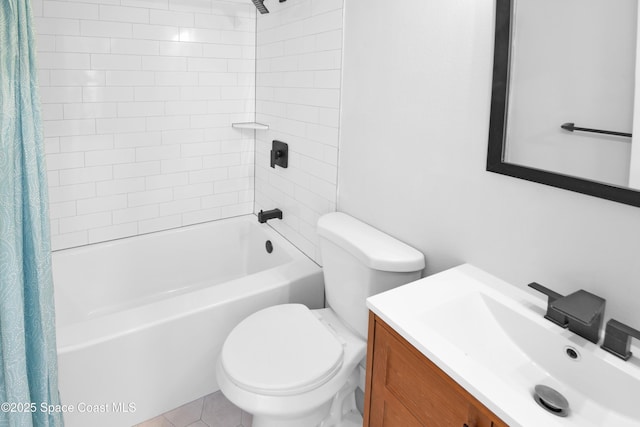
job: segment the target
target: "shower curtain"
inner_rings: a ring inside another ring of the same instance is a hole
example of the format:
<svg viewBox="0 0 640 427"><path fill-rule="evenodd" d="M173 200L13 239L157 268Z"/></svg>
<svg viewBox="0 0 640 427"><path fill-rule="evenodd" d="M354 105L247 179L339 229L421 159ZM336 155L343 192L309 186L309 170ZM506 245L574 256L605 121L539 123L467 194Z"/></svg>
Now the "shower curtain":
<svg viewBox="0 0 640 427"><path fill-rule="evenodd" d="M60 405L57 384L57 359L55 337L53 286L51 263L46 174L42 127L36 77L34 38L29 0L0 0L0 423L0 427L37 427L62 426L62 412L53 405Z"/></svg>

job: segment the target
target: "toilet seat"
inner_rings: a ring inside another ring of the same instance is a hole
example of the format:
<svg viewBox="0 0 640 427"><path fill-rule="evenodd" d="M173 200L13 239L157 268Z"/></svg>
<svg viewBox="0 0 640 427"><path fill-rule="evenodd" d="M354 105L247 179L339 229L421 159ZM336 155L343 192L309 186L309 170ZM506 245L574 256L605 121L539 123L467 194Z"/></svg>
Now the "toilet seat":
<svg viewBox="0 0 640 427"><path fill-rule="evenodd" d="M303 304L284 304L263 309L253 314L244 320L230 333L223 347L220 359L221 365L231 381L245 390L266 395L282 396L298 394L317 388L331 379L341 368L344 356L343 344L333 332L326 326Z"/></svg>

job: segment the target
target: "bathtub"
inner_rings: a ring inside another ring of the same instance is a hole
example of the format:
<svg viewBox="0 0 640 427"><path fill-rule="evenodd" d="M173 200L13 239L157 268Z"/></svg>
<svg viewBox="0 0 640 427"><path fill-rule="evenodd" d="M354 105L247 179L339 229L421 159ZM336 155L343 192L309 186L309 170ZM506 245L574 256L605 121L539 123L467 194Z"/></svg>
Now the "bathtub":
<svg viewBox="0 0 640 427"><path fill-rule="evenodd" d="M214 365L225 338L233 327L251 313L272 305L291 302L303 303L314 309L324 305L324 287L320 268L267 225L258 223L254 215L239 217L109 242L53 252L60 396L64 407L50 409L64 412L66 427L128 427L218 390ZM266 251L267 241L271 241L272 253Z"/></svg>

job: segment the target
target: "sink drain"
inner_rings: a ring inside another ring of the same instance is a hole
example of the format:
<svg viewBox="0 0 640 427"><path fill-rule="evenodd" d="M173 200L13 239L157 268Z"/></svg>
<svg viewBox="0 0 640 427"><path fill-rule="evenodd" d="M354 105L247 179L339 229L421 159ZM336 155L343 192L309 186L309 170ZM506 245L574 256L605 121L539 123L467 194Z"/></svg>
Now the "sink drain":
<svg viewBox="0 0 640 427"><path fill-rule="evenodd" d="M534 389L534 399L542 408L555 415L562 417L568 416L569 412L569 403L565 397L553 388L543 385L536 385Z"/></svg>
<svg viewBox="0 0 640 427"><path fill-rule="evenodd" d="M579 361L581 357L580 354L577 349L571 346L566 346L564 349L567 356L571 359L577 361Z"/></svg>

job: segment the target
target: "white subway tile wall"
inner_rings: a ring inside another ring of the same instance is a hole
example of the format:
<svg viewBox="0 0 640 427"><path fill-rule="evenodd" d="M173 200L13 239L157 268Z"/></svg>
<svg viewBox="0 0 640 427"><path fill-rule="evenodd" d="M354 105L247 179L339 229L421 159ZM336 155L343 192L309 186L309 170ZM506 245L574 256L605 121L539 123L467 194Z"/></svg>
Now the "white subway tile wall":
<svg viewBox="0 0 640 427"><path fill-rule="evenodd" d="M256 121L270 125L269 131L256 131L255 210L279 208L284 212L282 221L270 221L271 225L314 260L320 261L316 230L317 219L323 214L336 210L342 49L343 0L298 0L281 3L270 0L265 2L271 13L258 16L257 30ZM289 165L287 169L269 167L271 144L274 139L281 140L289 144Z"/></svg>
<svg viewBox="0 0 640 427"><path fill-rule="evenodd" d="M249 0L32 0L37 36L39 73L49 175L52 247L58 249L88 244L253 212L254 131L232 129L231 122L253 121L255 116L255 63L256 9Z"/></svg>

